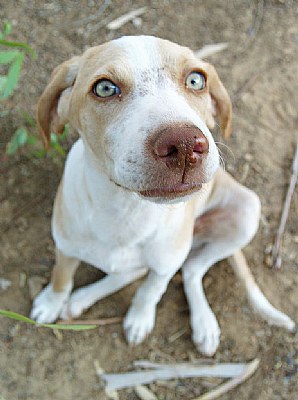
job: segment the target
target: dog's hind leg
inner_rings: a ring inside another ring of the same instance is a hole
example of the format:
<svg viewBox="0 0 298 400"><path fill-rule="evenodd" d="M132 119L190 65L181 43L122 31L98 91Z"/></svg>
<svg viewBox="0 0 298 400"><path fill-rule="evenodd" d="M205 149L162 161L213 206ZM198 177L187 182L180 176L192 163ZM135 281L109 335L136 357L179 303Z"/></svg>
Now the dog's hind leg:
<svg viewBox="0 0 298 400"><path fill-rule="evenodd" d="M205 274L213 264L233 254L248 243L256 232L258 226L259 212L259 201L256 195L239 185L234 188L230 187L230 192L236 191L235 196L228 197L224 196L224 202L220 201L222 193L217 194L218 203L212 208L204 214L198 217L195 223L194 230L193 248L182 269L185 292L187 297L190 309L190 319L192 330L192 338L199 351L206 355L210 356L214 354L219 344L220 330L216 318L211 309L204 294L202 280ZM233 200L237 198L236 202Z"/></svg>
<svg viewBox="0 0 298 400"><path fill-rule="evenodd" d="M104 298L116 292L129 284L145 275L147 271L146 268L142 268L134 270L124 272L126 273L110 274L94 283L75 290L71 295L68 301L64 306L59 316L64 319L68 319L75 318L81 315L85 310L89 308L99 300Z"/></svg>
<svg viewBox="0 0 298 400"><path fill-rule="evenodd" d="M295 323L288 316L281 312L271 305L262 292L256 283L252 274L248 266L245 258L242 251L237 251L229 260L230 263L237 277L239 278L247 292L248 299L250 303L256 312L260 315L270 324L283 327L290 331L294 331L295 327Z"/></svg>
<svg viewBox="0 0 298 400"><path fill-rule="evenodd" d="M220 176L211 199L212 205L207 212L198 217L195 223L193 249L183 267L183 276L185 292L189 303L190 311L193 341L201 352L207 355L213 355L219 343L220 330L216 319L205 297L202 282L202 278L211 266L218 261L234 255L235 265L234 270L243 282L251 302L261 315L272 323L293 329L294 323L284 314L275 309L266 299L256 284L246 264L241 257L240 249L249 243L257 230L260 212L260 202L255 194L232 179L228 174Z"/></svg>

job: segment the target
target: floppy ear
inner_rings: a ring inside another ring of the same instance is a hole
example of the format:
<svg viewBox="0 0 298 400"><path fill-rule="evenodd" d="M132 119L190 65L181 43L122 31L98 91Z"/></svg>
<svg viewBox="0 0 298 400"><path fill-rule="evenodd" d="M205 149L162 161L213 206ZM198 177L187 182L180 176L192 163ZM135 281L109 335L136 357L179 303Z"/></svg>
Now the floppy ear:
<svg viewBox="0 0 298 400"><path fill-rule="evenodd" d="M37 123L39 130L43 137L46 149L48 147L50 140L50 134L51 132L59 134L63 132L64 126L68 121L67 117L70 97L72 89L71 89L75 81L78 70L80 57L73 57L73 58L63 63L54 69L50 81L39 99L37 107Z"/></svg>
<svg viewBox="0 0 298 400"><path fill-rule="evenodd" d="M211 107L212 109L210 117L207 122L207 124L211 129L214 125L214 121L213 117L218 115L219 118L221 131L224 138L228 139L231 133L232 107L231 100L216 71L214 67L210 64L204 62L204 67L207 73L207 84L208 86L212 104Z"/></svg>

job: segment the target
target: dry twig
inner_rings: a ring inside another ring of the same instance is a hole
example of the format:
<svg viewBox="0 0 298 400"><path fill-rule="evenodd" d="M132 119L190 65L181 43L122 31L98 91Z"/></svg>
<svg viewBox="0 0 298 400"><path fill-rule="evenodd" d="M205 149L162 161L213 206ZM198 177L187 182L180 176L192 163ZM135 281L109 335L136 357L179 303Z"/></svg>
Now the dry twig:
<svg viewBox="0 0 298 400"><path fill-rule="evenodd" d="M194 52L195 56L199 58L206 58L223 50L227 48L228 47L228 43L217 43L215 44L205 45L204 47L199 50L195 51Z"/></svg>
<svg viewBox="0 0 298 400"><path fill-rule="evenodd" d="M173 363L169 364L165 363L156 363L146 360L135 360L133 363L134 367L136 367L146 369L168 369L169 367L174 368L178 368L201 367L205 365L214 365L217 363L212 359L205 359L201 358L203 359L199 359L194 362L182 363Z"/></svg>
<svg viewBox="0 0 298 400"><path fill-rule="evenodd" d="M234 388L246 380L250 377L251 377L258 367L260 362L259 359L255 359L249 363L246 368L244 372L240 375L220 385L215 389L210 391L199 397L191 400L212 400L217 398L223 394L226 393Z"/></svg>
<svg viewBox="0 0 298 400"><path fill-rule="evenodd" d="M246 53L249 48L252 44L256 37L261 26L264 14L264 0L258 0L256 14L253 26L251 30L251 35L245 43L240 52L240 54Z"/></svg>
<svg viewBox="0 0 298 400"><path fill-rule="evenodd" d="M189 328L185 327L184 328L178 331L169 337L168 340L169 343L173 343L174 342L182 336L189 330L187 329Z"/></svg>
<svg viewBox="0 0 298 400"><path fill-rule="evenodd" d="M139 385L134 387L134 390L138 397L142 400L158 400L156 396L146 387L142 385Z"/></svg>
<svg viewBox="0 0 298 400"><path fill-rule="evenodd" d="M109 0L104 0L103 2L96 13L94 14L92 14L85 18L81 19L74 24L77 26L86 25L87 23L99 20L99 19L101 16L111 3L111 1Z"/></svg>
<svg viewBox="0 0 298 400"><path fill-rule="evenodd" d="M291 201L295 188L297 180L298 172L298 143L297 141L295 154L292 165L292 171L289 185L286 197L284 203L280 223L273 248L272 253L272 266L275 268L281 268L281 261L280 250L282 239L284 233L285 227L289 212Z"/></svg>
<svg viewBox="0 0 298 400"><path fill-rule="evenodd" d="M167 380L177 378L206 377L233 378L240 376L247 370L247 363L224 363L212 365L198 365L188 364L190 365L185 364L177 364L165 366L161 368L155 368L150 370L134 371L125 373L107 374L103 374L102 377L106 382L106 390L116 390L150 383L157 380Z"/></svg>
<svg viewBox="0 0 298 400"><path fill-rule="evenodd" d="M114 30L118 29L128 22L132 20L137 17L141 16L143 14L147 11L147 7L143 7L135 10L133 10L121 16L107 24L107 28L110 30Z"/></svg>
<svg viewBox="0 0 298 400"><path fill-rule="evenodd" d="M111 324L114 324L122 322L123 318L121 317L112 317L110 318L101 319L89 320L69 320L57 321L57 324L78 325L94 325L103 326Z"/></svg>

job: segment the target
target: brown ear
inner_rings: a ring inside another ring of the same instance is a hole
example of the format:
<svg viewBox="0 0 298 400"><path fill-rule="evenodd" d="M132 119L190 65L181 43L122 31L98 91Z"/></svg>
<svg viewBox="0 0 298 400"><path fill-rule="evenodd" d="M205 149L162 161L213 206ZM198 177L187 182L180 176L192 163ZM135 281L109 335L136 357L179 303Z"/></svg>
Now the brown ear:
<svg viewBox="0 0 298 400"><path fill-rule="evenodd" d="M53 132L58 134L63 132L64 126L68 121L66 116L58 113L58 104L64 90L73 86L77 75L79 64L79 57L73 57L73 58L63 63L54 69L50 81L39 99L37 107L37 122L39 130L43 137L46 149L48 147L50 140L50 133Z"/></svg>
<svg viewBox="0 0 298 400"><path fill-rule="evenodd" d="M220 125L221 131L225 139L228 139L231 133L232 111L232 105L231 100L216 71L214 67L210 64L204 62L204 67L207 73L207 83L211 97L212 102L215 106L213 111L213 115L219 115Z"/></svg>

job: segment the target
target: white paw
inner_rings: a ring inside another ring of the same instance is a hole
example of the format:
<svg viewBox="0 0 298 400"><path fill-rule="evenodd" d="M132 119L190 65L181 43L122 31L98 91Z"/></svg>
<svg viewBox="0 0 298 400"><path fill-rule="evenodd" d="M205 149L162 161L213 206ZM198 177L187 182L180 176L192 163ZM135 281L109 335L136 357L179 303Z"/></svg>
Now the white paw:
<svg viewBox="0 0 298 400"><path fill-rule="evenodd" d="M139 307L134 304L132 304L124 320L124 328L127 340L129 344L136 345L141 343L152 330L154 326L155 322L155 307L150 308L146 307Z"/></svg>
<svg viewBox="0 0 298 400"><path fill-rule="evenodd" d="M213 313L209 312L204 314L199 314L192 317L192 328L193 332L192 337L194 343L199 351L203 354L207 356L213 356L217 349L220 341L220 329L216 319Z"/></svg>
<svg viewBox="0 0 298 400"><path fill-rule="evenodd" d="M90 297L90 290L88 287L84 287L74 291L71 295L68 300L64 305L61 311L60 316L61 318L66 320L79 317L80 315L94 303Z"/></svg>
<svg viewBox="0 0 298 400"><path fill-rule="evenodd" d="M41 291L34 300L30 316L39 323L51 323L56 321L60 313L63 306L67 300L69 296L71 289L71 284L62 292L54 292L51 283L46 288Z"/></svg>

